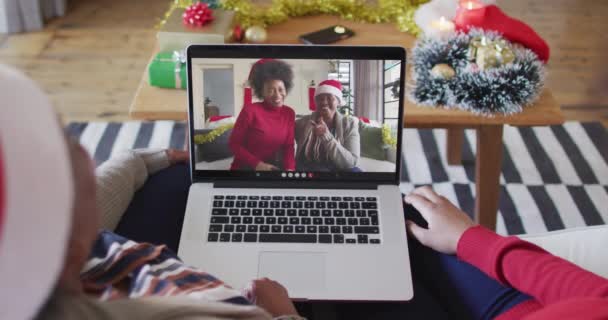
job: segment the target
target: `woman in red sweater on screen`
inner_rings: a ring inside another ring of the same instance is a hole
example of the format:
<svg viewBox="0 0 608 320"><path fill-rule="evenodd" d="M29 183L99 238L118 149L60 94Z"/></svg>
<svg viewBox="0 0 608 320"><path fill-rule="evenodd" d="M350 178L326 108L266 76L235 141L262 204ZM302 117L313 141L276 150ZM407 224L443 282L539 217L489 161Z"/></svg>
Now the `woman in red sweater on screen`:
<svg viewBox="0 0 608 320"><path fill-rule="evenodd" d="M272 59L261 59L254 64L250 72L249 79L254 95L263 101L245 105L238 116L229 141L229 146L235 156L230 170L245 170L266 171L283 170L290 171L295 170L294 136L295 120L295 112L288 106L284 105L285 98L293 86L293 72L291 66L284 61Z"/></svg>

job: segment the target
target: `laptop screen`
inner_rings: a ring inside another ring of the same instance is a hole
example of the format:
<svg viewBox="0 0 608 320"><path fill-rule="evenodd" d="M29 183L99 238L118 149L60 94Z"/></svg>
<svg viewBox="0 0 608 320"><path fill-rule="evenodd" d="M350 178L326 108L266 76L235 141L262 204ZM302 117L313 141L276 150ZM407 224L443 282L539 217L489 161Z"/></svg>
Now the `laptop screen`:
<svg viewBox="0 0 608 320"><path fill-rule="evenodd" d="M287 52L295 48L305 51L312 47L278 47L271 55L251 50L250 57L233 54L216 55L195 46L189 49L190 136L192 161L196 178L246 178L292 180L393 180L397 177L402 118L402 82L404 67L404 54L369 58L365 54L365 48L358 47L352 52L323 53Z"/></svg>

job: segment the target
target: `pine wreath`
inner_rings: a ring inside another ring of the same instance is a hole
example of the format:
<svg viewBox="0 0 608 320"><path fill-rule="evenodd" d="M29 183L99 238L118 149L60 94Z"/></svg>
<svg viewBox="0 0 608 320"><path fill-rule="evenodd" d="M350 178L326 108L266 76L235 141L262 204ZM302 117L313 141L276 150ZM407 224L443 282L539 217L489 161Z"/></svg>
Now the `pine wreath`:
<svg viewBox="0 0 608 320"><path fill-rule="evenodd" d="M525 106L532 104L538 97L544 85L545 73L544 65L531 50L517 46L510 46L514 56L514 61L497 67L481 70L473 63L469 61L469 47L472 40L482 37L492 40L499 40L503 39L498 33L480 30L472 30L468 34L457 33L444 40L428 38L423 38L419 40L413 50L412 64L414 73L413 82L409 84L410 90L409 98L419 105L436 107L453 108L466 110L482 115L489 116L496 113L509 114L521 112ZM453 77L438 77L433 75L431 71L438 64L448 64L454 72Z"/></svg>

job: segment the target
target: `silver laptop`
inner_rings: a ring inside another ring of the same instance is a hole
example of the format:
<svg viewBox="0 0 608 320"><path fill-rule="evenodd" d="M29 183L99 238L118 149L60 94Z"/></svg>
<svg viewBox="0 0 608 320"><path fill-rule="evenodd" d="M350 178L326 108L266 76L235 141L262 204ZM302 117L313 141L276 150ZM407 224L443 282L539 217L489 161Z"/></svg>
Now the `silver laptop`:
<svg viewBox="0 0 608 320"><path fill-rule="evenodd" d="M244 287L253 279L267 277L284 284L292 298L304 300L379 301L405 301L413 298L413 291L401 193L398 187L400 169L403 105L402 96L405 73L405 49L396 47L294 46L192 45L187 51L191 171L192 179L178 253L185 263L203 269L236 288ZM308 125L313 114L328 113L326 104L318 106L315 94L334 93L339 103L335 118L342 122L327 129L334 143L357 159L353 166L346 166L323 154L329 147L320 147L319 151L298 152L297 139L307 132L293 132L296 141L288 141L289 130L301 130ZM250 70L265 61L285 62L271 72L285 86L285 65L292 71L292 85L282 99L264 98L266 81L251 79ZM257 171L251 163L272 163L274 171ZM356 139L345 140L344 133L348 124Z"/></svg>

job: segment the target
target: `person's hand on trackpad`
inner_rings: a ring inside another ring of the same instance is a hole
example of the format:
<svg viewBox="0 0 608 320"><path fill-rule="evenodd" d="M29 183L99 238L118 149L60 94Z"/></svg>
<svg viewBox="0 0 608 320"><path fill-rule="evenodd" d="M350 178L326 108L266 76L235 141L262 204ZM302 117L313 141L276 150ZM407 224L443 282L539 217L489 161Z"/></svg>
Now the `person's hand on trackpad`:
<svg viewBox="0 0 608 320"><path fill-rule="evenodd" d="M252 289L255 297L255 304L264 309L274 317L277 317L283 315L299 315L293 303L289 297L286 288L277 282L266 278L262 278L253 281L253 285Z"/></svg>

